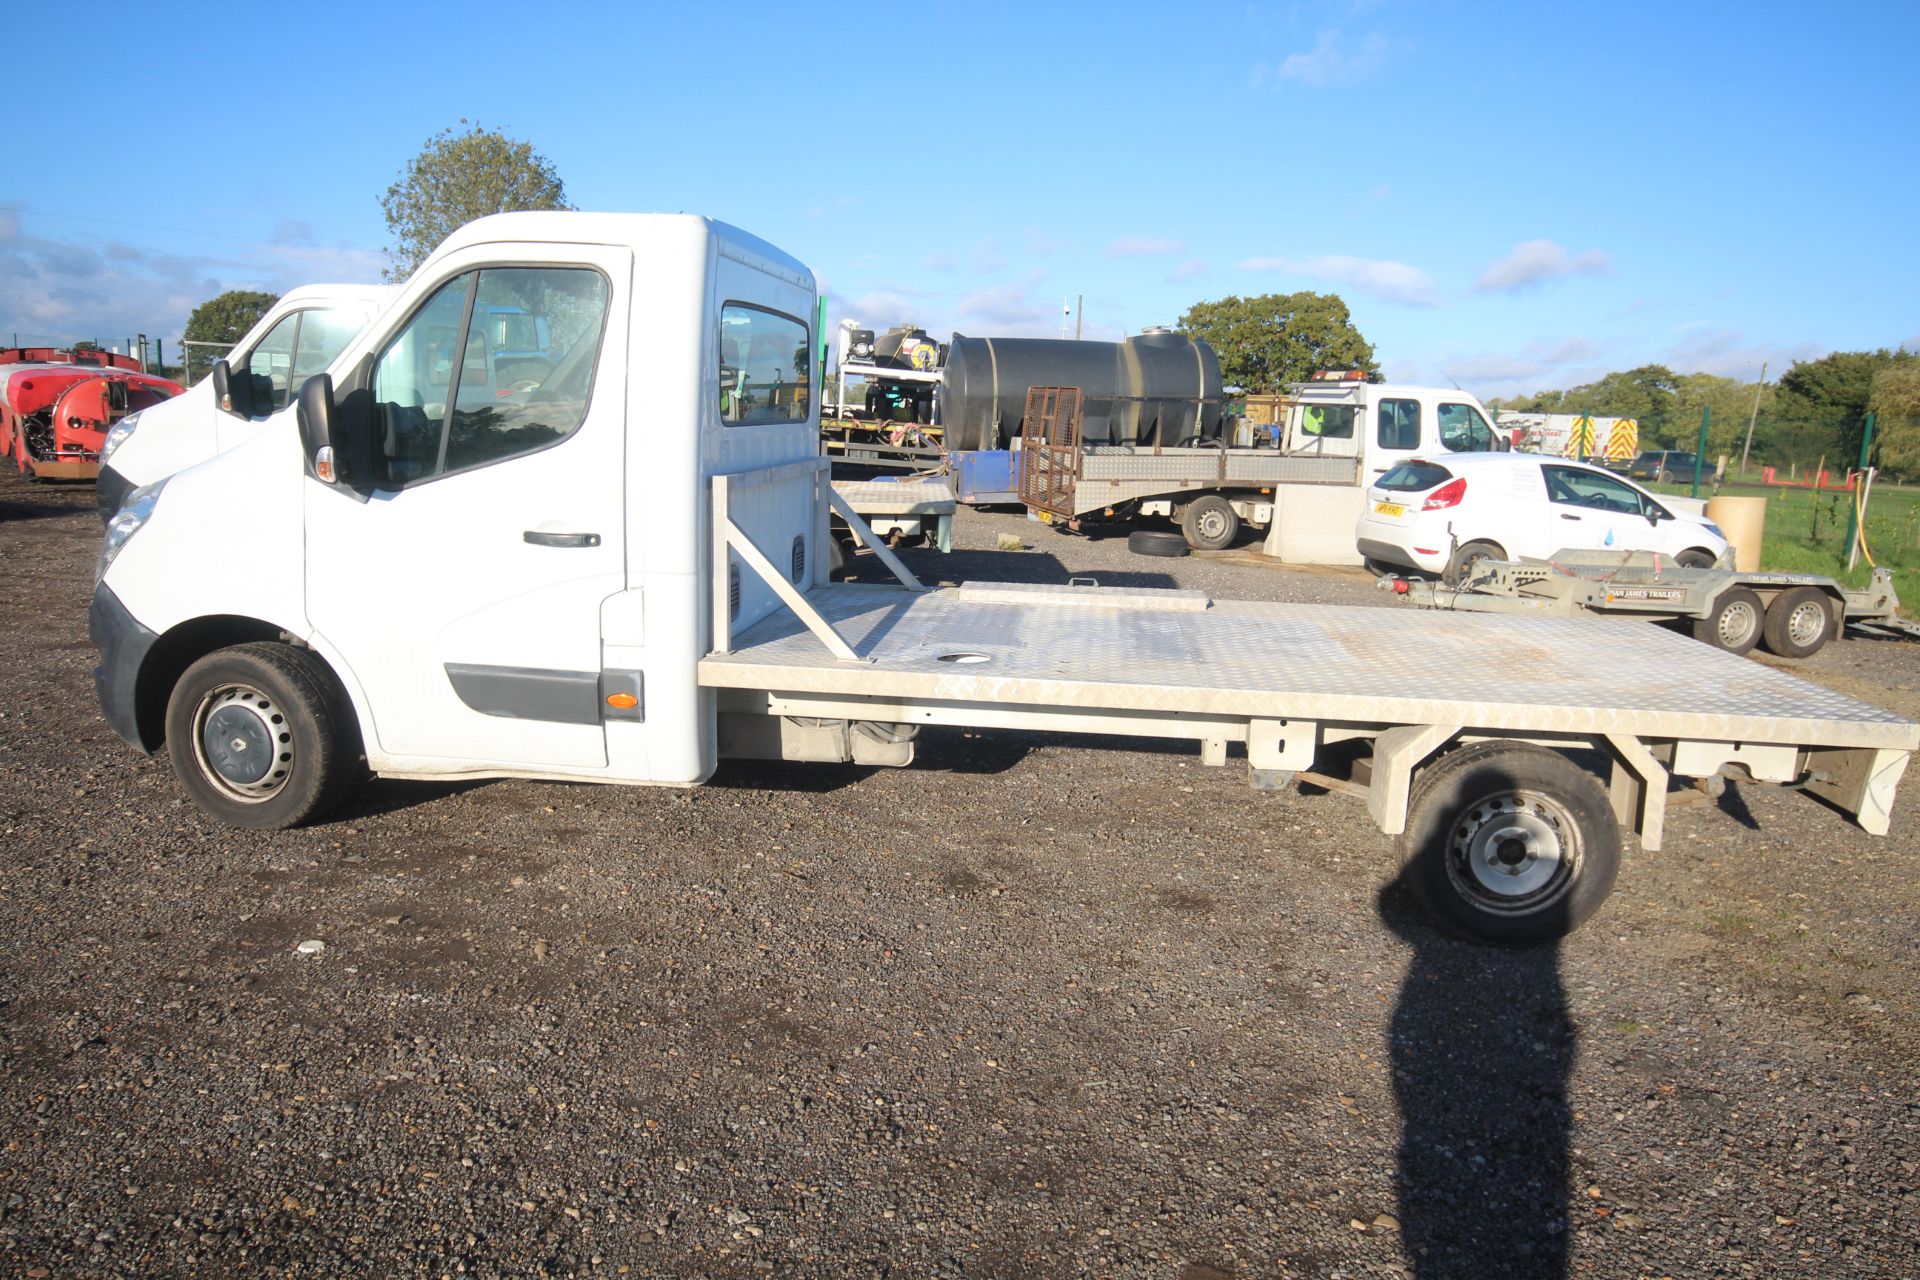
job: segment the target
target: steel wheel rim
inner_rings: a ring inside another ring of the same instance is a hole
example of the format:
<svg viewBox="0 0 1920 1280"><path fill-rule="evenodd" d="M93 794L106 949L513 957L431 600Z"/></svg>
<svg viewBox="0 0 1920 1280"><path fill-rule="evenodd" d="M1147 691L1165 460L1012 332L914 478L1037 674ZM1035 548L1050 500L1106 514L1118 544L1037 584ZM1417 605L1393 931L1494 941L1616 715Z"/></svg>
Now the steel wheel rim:
<svg viewBox="0 0 1920 1280"><path fill-rule="evenodd" d="M1790 612L1786 620L1786 630L1789 638L1796 647L1810 646L1818 642L1824 634L1827 624L1827 611L1824 602L1808 600L1801 603Z"/></svg>
<svg viewBox="0 0 1920 1280"><path fill-rule="evenodd" d="M203 697L196 708L191 732L195 759L203 779L230 799L244 803L264 803L280 793L290 781L296 760L288 715L266 693L251 685L235 683L218 686Z"/></svg>
<svg viewBox="0 0 1920 1280"><path fill-rule="evenodd" d="M1197 522L1198 531L1203 539L1209 541L1219 540L1226 534L1227 523L1225 516L1217 510L1202 510Z"/></svg>
<svg viewBox="0 0 1920 1280"><path fill-rule="evenodd" d="M1721 611L1718 621L1717 630L1723 645L1729 648L1736 648L1745 644L1756 634L1760 624L1760 616L1751 604L1741 601Z"/></svg>
<svg viewBox="0 0 1920 1280"><path fill-rule="evenodd" d="M1534 911L1565 894L1580 859L1579 828L1569 812L1557 800L1536 791L1497 792L1467 807L1451 829L1448 850L1448 873L1459 893L1494 911Z"/></svg>

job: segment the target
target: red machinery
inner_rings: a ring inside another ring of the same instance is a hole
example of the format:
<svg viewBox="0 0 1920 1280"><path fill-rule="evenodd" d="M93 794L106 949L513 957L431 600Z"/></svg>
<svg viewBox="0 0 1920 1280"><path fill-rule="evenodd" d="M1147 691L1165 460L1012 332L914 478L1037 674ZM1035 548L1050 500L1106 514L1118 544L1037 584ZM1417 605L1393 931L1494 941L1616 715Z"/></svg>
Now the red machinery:
<svg viewBox="0 0 1920 1280"><path fill-rule="evenodd" d="M38 347L0 348L0 457L10 458L29 479L94 479L99 472L99 456L106 433L125 415L177 395L184 389L176 383L142 373L137 358L109 352Z"/></svg>

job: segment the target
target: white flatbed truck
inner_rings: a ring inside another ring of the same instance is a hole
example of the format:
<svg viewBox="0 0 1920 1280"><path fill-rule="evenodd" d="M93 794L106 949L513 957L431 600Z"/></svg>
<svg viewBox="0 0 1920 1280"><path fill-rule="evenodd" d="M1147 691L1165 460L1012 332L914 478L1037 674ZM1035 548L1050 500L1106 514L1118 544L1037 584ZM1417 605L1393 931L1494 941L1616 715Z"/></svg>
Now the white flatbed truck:
<svg viewBox="0 0 1920 1280"><path fill-rule="evenodd" d="M811 350L816 283L800 263L740 231L692 216L526 213L484 218L460 230L421 266L391 307L254 440L132 495L109 526L92 614L102 712L125 740L168 755L182 787L208 814L237 825L274 829L321 817L364 772L399 778L518 777L685 786L704 782L725 756L908 765L925 724L1187 739L1215 766L1239 744L1253 785L1272 790L1343 740L1372 744L1367 805L1440 920L1479 938L1524 943L1561 935L1592 913L1612 888L1623 824L1658 849L1670 776L1714 778L1732 767L1758 780L1804 784L1883 835L1920 724L1675 636L1629 623L1426 613L1396 617L1372 609L1215 601L1198 592L974 584L927 590L833 491L809 399L794 395L794 356ZM461 398L454 352L480 303L551 315L555 364L544 383L511 400ZM896 586L834 584L826 551L834 511L896 574ZM1627 688L1597 673L1623 665L1643 675ZM1568 752L1607 762L1605 785ZM721 390L722 337L738 372Z"/></svg>

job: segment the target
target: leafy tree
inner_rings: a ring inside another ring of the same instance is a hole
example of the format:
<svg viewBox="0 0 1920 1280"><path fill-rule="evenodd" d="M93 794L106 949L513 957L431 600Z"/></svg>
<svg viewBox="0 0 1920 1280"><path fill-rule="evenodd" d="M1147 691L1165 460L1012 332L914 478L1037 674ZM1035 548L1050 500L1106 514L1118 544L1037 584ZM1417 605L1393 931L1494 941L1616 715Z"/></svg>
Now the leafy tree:
<svg viewBox="0 0 1920 1280"><path fill-rule="evenodd" d="M1225 382L1255 393L1276 393L1288 383L1304 380L1317 369L1363 369L1377 379L1379 368L1372 347L1353 324L1346 303L1337 295L1302 292L1239 297L1195 303L1181 318L1176 327L1181 333L1207 341L1219 358Z"/></svg>
<svg viewBox="0 0 1920 1280"><path fill-rule="evenodd" d="M525 142L514 140L462 118L463 133L444 129L432 137L380 200L394 244L386 250L393 264L383 274L389 280L404 279L455 229L474 219L493 213L523 210L569 210L563 183L548 160Z"/></svg>
<svg viewBox="0 0 1920 1280"><path fill-rule="evenodd" d="M1883 368L1873 377L1868 408L1876 417L1879 465L1905 479L1920 476L1920 357L1906 355Z"/></svg>
<svg viewBox="0 0 1920 1280"><path fill-rule="evenodd" d="M231 290L201 304L191 312L183 334L184 341L212 343L231 348L277 302L279 294L249 290ZM209 350L198 357L209 364L223 353ZM194 348L184 347L188 368L192 368Z"/></svg>
<svg viewBox="0 0 1920 1280"><path fill-rule="evenodd" d="M1824 426L1834 435L1831 457L1841 465L1854 465L1858 457L1875 376L1890 366L1911 356L1882 349L1876 351L1836 352L1812 361L1797 362L1780 378L1780 392L1775 406L1777 418Z"/></svg>

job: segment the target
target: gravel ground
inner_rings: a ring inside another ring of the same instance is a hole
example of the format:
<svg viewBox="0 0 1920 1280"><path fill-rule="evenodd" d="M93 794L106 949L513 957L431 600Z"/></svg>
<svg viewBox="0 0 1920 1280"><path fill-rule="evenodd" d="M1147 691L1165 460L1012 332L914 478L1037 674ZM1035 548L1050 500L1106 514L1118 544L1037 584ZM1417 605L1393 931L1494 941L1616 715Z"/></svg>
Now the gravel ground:
<svg viewBox="0 0 1920 1280"><path fill-rule="evenodd" d="M282 834L223 830L186 805L163 764L125 748L96 715L85 616L99 531L90 489L28 487L0 480L0 1264L7 1276L352 1275L1430 1276L1909 1277L1920 1273L1919 960L1911 796L1888 839L1872 839L1805 795L1757 785L1671 813L1664 852L1629 851L1613 900L1561 948L1500 952L1439 937L1410 908L1362 805L1334 793L1252 794L1237 769L1203 770L1192 747L935 731L907 771L739 764L688 792L521 783L368 785L334 821ZM999 513L966 513L956 555L911 554L928 575L1194 586L1227 596L1393 605L1357 571L1279 569L1243 551L1159 561ZM1794 670L1920 717L1920 647L1849 638Z"/></svg>

